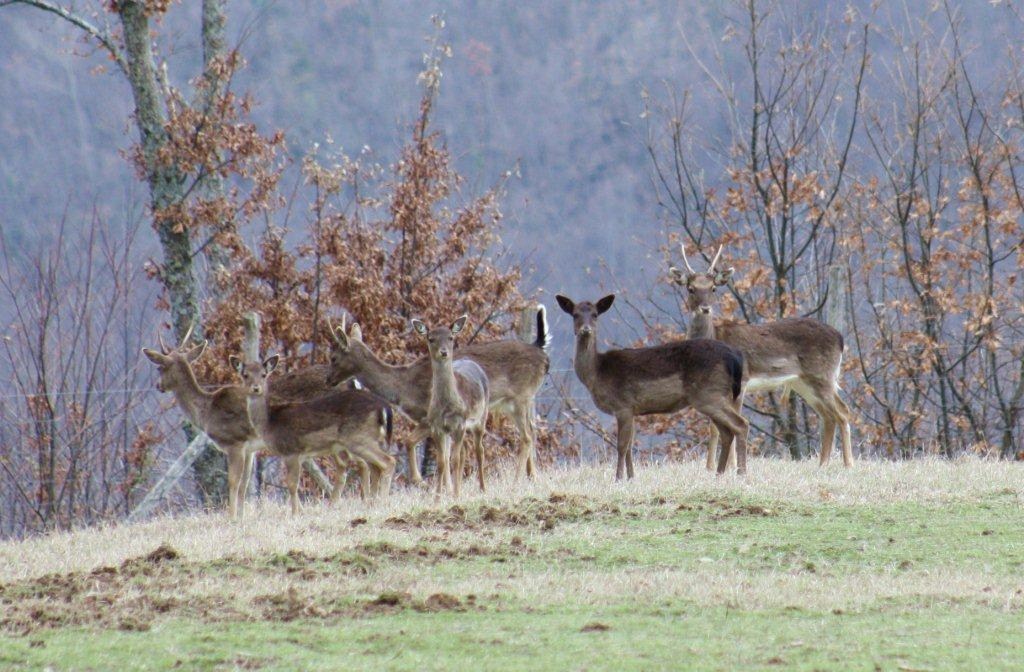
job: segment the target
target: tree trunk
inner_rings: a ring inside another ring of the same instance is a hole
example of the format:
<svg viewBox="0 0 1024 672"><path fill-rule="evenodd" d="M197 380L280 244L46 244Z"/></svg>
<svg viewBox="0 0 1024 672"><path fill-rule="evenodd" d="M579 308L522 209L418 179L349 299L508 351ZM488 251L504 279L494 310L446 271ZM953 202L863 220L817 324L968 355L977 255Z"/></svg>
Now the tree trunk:
<svg viewBox="0 0 1024 672"><path fill-rule="evenodd" d="M227 82L224 69L227 53L225 31L226 27L225 0L203 0L201 34L203 53L205 86L201 98L197 101L204 113L209 114L212 107L223 93ZM215 238L216 234L210 233L214 238L203 249L203 255L207 265L204 284L209 298L216 302L222 295L223 281L231 266L229 254ZM208 196L221 197L224 193L223 181L218 173L212 172L202 179L201 192ZM234 222L223 222L221 231L233 230Z"/></svg>
<svg viewBox="0 0 1024 672"><path fill-rule="evenodd" d="M118 4L118 13L123 27L128 76L135 106L135 120L139 132L146 179L150 189L150 203L154 224L163 252L163 266L160 277L166 290L175 334L179 342L192 325L196 325L195 336L200 339L202 334L189 232L168 213L183 200L184 177L176 165L158 162L158 152L167 142L165 126L167 120L158 88L150 34L150 22L143 2L136 0L124 0ZM206 506L219 506L226 490L226 459L208 444L193 466L198 492ZM185 426L186 441L190 442L197 434L191 426Z"/></svg>

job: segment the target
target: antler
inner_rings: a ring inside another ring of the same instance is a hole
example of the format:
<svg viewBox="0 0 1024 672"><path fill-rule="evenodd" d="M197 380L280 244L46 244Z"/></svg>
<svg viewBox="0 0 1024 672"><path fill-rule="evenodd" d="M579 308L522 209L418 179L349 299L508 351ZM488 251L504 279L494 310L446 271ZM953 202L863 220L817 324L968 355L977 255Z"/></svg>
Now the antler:
<svg viewBox="0 0 1024 672"><path fill-rule="evenodd" d="M333 324L328 314L325 318L326 324L327 322L329 332L333 340L337 341L337 338L335 334L335 329Z"/></svg>
<svg viewBox="0 0 1024 672"><path fill-rule="evenodd" d="M181 341L180 346L179 344L178 349L183 348L187 344L190 339L195 325L195 321L193 320Z"/></svg>
<svg viewBox="0 0 1024 672"><path fill-rule="evenodd" d="M722 252L724 245L720 245L714 257L710 263L708 270L709 275L714 273L714 270Z"/></svg>
<svg viewBox="0 0 1024 672"><path fill-rule="evenodd" d="M165 355L169 353L169 350L166 345L162 339L162 334L158 332L158 341L161 353Z"/></svg>
<svg viewBox="0 0 1024 672"><path fill-rule="evenodd" d="M684 263L687 269L690 274L695 274L696 272L692 268L688 261L685 251L685 245L682 243L680 243L680 247Z"/></svg>

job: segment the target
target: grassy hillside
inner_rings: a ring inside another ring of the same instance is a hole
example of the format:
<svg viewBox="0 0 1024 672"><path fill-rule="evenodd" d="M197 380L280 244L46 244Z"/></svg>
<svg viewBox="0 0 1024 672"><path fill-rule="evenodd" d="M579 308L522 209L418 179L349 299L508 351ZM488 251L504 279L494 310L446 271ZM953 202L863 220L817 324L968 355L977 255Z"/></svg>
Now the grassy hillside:
<svg viewBox="0 0 1024 672"><path fill-rule="evenodd" d="M635 483L613 484L609 466L548 473L539 484L495 483L491 494L437 503L422 493L399 493L377 507L348 501L334 509L311 504L296 520L274 503L235 525L216 515L157 520L146 524L95 529L0 545L0 669L456 669L655 669L659 668L756 669L1011 669L1024 663L1024 465L969 460L956 462L862 463L851 470L755 459L748 479L714 478L695 463L642 468Z"/></svg>

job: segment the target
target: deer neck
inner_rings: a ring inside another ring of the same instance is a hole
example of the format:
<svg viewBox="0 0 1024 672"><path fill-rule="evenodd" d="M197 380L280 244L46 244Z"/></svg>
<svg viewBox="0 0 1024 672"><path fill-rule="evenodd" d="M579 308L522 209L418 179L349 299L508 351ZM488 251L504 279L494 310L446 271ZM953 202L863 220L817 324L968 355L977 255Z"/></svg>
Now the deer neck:
<svg viewBox="0 0 1024 672"><path fill-rule="evenodd" d="M205 428L212 402L212 396L206 392L199 386L191 366L180 364L183 368L184 382L172 391L177 402L191 422L201 428Z"/></svg>
<svg viewBox="0 0 1024 672"><path fill-rule="evenodd" d="M591 388L597 380L597 364L599 356L596 345L597 339L597 334L595 330L585 339L577 335L574 362L575 373L587 388Z"/></svg>
<svg viewBox="0 0 1024 672"><path fill-rule="evenodd" d="M692 316L687 332L687 338L702 338L715 339L715 330L711 313L705 313L695 312Z"/></svg>
<svg viewBox="0 0 1024 672"><path fill-rule="evenodd" d="M450 357L442 361L438 361L431 358L432 375L431 380L431 405L440 404L446 407L453 404L461 404L461 398L458 393L452 358Z"/></svg>
<svg viewBox="0 0 1024 672"><path fill-rule="evenodd" d="M249 419L251 425L259 434L263 434L267 428L269 415L268 410L267 393L265 389L261 395L246 394L246 406Z"/></svg>
<svg viewBox="0 0 1024 672"><path fill-rule="evenodd" d="M356 361L360 371L358 375L360 382L390 403L401 406L403 401L413 396L412 384L408 376L411 366L392 366L382 361L368 348L364 346L355 352L357 357Z"/></svg>

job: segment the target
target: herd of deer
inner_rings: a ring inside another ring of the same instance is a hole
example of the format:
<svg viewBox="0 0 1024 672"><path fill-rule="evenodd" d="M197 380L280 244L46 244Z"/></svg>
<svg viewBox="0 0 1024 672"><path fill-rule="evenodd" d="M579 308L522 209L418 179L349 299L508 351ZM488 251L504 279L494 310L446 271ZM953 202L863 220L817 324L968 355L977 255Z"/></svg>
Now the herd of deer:
<svg viewBox="0 0 1024 672"><path fill-rule="evenodd" d="M330 327L334 341L328 365L316 365L271 377L280 362L276 354L259 361L231 356L242 383L208 391L198 384L191 364L201 356L207 344L189 346L190 332L175 349L142 350L159 369L158 390L172 393L187 418L206 433L228 457L228 513L233 519L242 513L255 454L262 451L284 459L292 514L298 511L297 488L304 459L328 455L338 466L332 501L340 495L349 466L358 469L363 498L386 495L397 463L389 451L396 408L416 426L408 445L409 482L422 484L414 447L428 436L437 450L436 492L460 493L466 440L472 439L481 491L485 489L483 437L489 412L510 416L521 439L516 464L517 477L535 475L534 398L550 366L547 351L550 339L544 306L537 306L535 339L530 343L514 340L475 344L455 349L455 340L468 321L463 315L449 327L430 328L418 319L410 325L426 342L429 355L405 366L385 363L363 342L360 325ZM597 318L611 307L615 296L577 303L559 294L557 304L574 319L576 374L589 391L597 408L615 417L617 424L617 479L633 476L632 448L635 416L670 413L692 406L713 424L707 455L708 470L714 468L714 453L718 448L717 472L724 473L733 459L738 473L745 473L747 422L741 413L744 392L782 387L797 392L822 418L820 464L828 463L837 426L841 428L844 465L853 465L848 408L839 395L839 374L844 345L840 332L811 318L793 318L755 325L713 319L714 292L729 282L734 269L716 270L721 247L704 273L694 271L682 250L686 270L669 269L673 282L686 288L690 322L686 340L643 348L597 351Z"/></svg>

